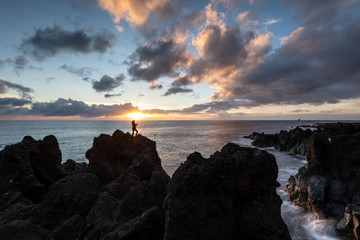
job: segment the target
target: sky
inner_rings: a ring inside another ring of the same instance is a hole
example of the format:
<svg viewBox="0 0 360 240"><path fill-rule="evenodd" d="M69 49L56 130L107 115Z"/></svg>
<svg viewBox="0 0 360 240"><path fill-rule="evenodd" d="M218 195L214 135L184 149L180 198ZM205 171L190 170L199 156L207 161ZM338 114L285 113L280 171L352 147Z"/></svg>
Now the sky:
<svg viewBox="0 0 360 240"><path fill-rule="evenodd" d="M0 120L76 120L80 119L122 120L132 118L141 118L151 120L211 119L248 120L306 119L311 120L360 120L360 0L331 0L323 1L301 0L124 0L9 0L0 2ZM128 113L141 113L134 116Z"/></svg>

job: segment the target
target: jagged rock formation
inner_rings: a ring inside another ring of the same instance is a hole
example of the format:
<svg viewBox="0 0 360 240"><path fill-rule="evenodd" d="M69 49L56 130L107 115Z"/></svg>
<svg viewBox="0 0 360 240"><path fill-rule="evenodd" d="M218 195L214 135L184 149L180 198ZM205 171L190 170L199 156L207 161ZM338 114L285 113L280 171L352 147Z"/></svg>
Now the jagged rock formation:
<svg viewBox="0 0 360 240"><path fill-rule="evenodd" d="M281 151L286 151L292 154L296 154L305 155L308 143L308 138L312 135L312 131L308 129L304 130L298 127L289 131L282 130L280 133L272 134L266 134L254 132L249 136L252 140L252 144L258 147L263 147L261 148L270 147L274 147Z"/></svg>
<svg viewBox="0 0 360 240"><path fill-rule="evenodd" d="M140 135L135 137L117 130L112 136L102 135L94 139L93 147L87 151L86 156L89 160L89 164L68 160L61 165L61 152L55 136L47 136L41 141L36 141L30 137L25 137L21 143L5 147L0 153L0 237L6 239L140 239L167 240L179 239L180 235L184 239L239 239L243 237L250 239L290 239L287 229L280 216L280 200L275 191L277 184L277 166L273 156L263 151L239 147L231 143L208 159L204 159L197 153L190 155L188 159L176 172L169 186L170 178L163 169L154 142Z"/></svg>
<svg viewBox="0 0 360 240"><path fill-rule="evenodd" d="M251 148L242 148L235 144L228 144L222 148L221 152L217 152L208 159L204 159L200 153L195 152L188 157L186 162L177 169L170 182L168 195L165 202L165 225L166 231L164 240L178 239L206 239L210 240L221 239L263 239L291 239L286 226L280 215L281 198L276 194L278 168L274 156L266 152Z"/></svg>
<svg viewBox="0 0 360 240"><path fill-rule="evenodd" d="M304 130L297 128L288 132L282 131L278 134L252 134L253 144L257 146L266 147L273 146L280 150L300 154L306 154L308 162L304 167L300 168L296 176L291 176L288 181L286 189L290 198L294 203L320 215L320 217L335 218L339 221L337 225L337 229L350 239L360 239L359 215L360 211L360 123L325 123L316 125L317 130L313 132L309 130ZM306 146L306 151L298 151L299 146Z"/></svg>
<svg viewBox="0 0 360 240"><path fill-rule="evenodd" d="M337 226L338 229L349 235L352 231L354 235L359 240L359 233L358 218L360 211L360 133L354 134L336 135L330 138L326 135L317 133L310 138L307 154L308 163L300 169L296 176L291 176L287 185L287 190L290 195L290 199L294 201L297 205L303 206L312 211L317 213L321 216L328 217L334 217L341 220Z"/></svg>

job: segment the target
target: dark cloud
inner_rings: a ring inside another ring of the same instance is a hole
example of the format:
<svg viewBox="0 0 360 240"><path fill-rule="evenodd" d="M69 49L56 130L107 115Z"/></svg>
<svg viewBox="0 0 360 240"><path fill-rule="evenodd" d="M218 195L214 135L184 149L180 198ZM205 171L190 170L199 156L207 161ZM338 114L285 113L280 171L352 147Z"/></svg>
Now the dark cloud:
<svg viewBox="0 0 360 240"><path fill-rule="evenodd" d="M308 103L312 104L335 103L343 99L357 98L360 97L360 70L359 66L360 58L360 18L354 18L341 22L337 22L337 28L329 27L305 26L293 32L280 48L276 50L273 54L266 58L264 62L242 79L239 79L240 86L236 87L232 86L228 86L230 91L237 97L249 99L261 104L275 103L278 104L295 104Z"/></svg>
<svg viewBox="0 0 360 240"><path fill-rule="evenodd" d="M12 83L0 78L0 93L6 93L8 88L11 89L13 89L18 92L18 93L22 98L27 99L32 99L32 98L29 94L33 92L33 89L26 87L23 86L19 84Z"/></svg>
<svg viewBox="0 0 360 240"><path fill-rule="evenodd" d="M165 92L163 96L168 96L174 94L181 93L185 93L194 92L192 91L194 90L185 88L177 87L172 87L170 88Z"/></svg>
<svg viewBox="0 0 360 240"><path fill-rule="evenodd" d="M109 75L105 75L98 81L93 81L93 89L97 91L98 92L111 91L122 84L122 83L125 78L126 77L122 74L117 77L113 78L108 76Z"/></svg>
<svg viewBox="0 0 360 240"><path fill-rule="evenodd" d="M28 64L28 60L23 56L20 55L15 58L16 59L12 59L8 58L7 61L7 63L13 66L15 72L18 74L24 70L27 66Z"/></svg>
<svg viewBox="0 0 360 240"><path fill-rule="evenodd" d="M6 63L11 66L16 74L19 75L26 69L37 70L42 71L43 69L39 67L34 67L36 66L29 65L29 61L23 56L21 55L19 55L13 59L12 58L8 58L6 59Z"/></svg>
<svg viewBox="0 0 360 240"><path fill-rule="evenodd" d="M105 94L104 97L106 98L110 98L120 96L122 96L122 94Z"/></svg>
<svg viewBox="0 0 360 240"><path fill-rule="evenodd" d="M307 112L311 112L308 110L301 109L297 109L290 112L296 113Z"/></svg>
<svg viewBox="0 0 360 240"><path fill-rule="evenodd" d="M326 25L333 24L336 18L339 14L339 11L344 11L343 7L348 7L352 5L355 1L349 0L327 0L326 2L320 1L304 0L300 1L296 0L287 0L283 3L294 11L293 12L296 19L304 22L304 25L317 25L322 24Z"/></svg>
<svg viewBox="0 0 360 240"><path fill-rule="evenodd" d="M94 71L94 69L87 67L83 67L79 68L72 66L64 64L58 68L63 69L65 69L64 70L79 76L82 77L90 76L92 75L92 71Z"/></svg>
<svg viewBox="0 0 360 240"><path fill-rule="evenodd" d="M0 98L0 109L2 109L6 107L16 107L23 106L27 104L31 104L32 102L30 100L14 98Z"/></svg>
<svg viewBox="0 0 360 240"><path fill-rule="evenodd" d="M181 87L189 85L192 83L188 78L187 76L180 76L177 78L175 78L171 85L173 87Z"/></svg>
<svg viewBox="0 0 360 240"><path fill-rule="evenodd" d="M201 57L193 61L188 69L188 77L194 78L198 81L201 81L205 74L216 71L220 71L226 68L242 67L247 59L248 52L245 48L248 43L255 38L255 33L249 31L244 33L240 29L238 25L222 30L219 25L209 25L203 30L204 40L205 40L200 50L203 53ZM270 47L263 49L263 53L266 54L270 49Z"/></svg>
<svg viewBox="0 0 360 240"><path fill-rule="evenodd" d="M24 39L20 47L23 52L32 55L36 60L43 60L44 58L51 57L61 52L74 53L85 53L96 52L103 53L114 45L116 37L113 33L106 29L99 33L92 35L90 35L85 29L72 31L66 30L59 26L55 26L51 28L49 27L42 29L35 29L35 33L29 37Z"/></svg>
<svg viewBox="0 0 360 240"><path fill-rule="evenodd" d="M64 99L60 98L53 102L37 102L32 104L31 108L8 108L0 110L0 115L24 115L47 116L70 116L91 117L112 116L116 116L125 114L132 111L138 111L138 108L131 105L131 103L119 104L111 105L95 104L89 105L83 102L70 99Z"/></svg>
<svg viewBox="0 0 360 240"><path fill-rule="evenodd" d="M157 79L162 76L174 76L176 68L183 66L187 64L189 60L189 55L184 44L177 44L172 40L160 40L153 44L145 44L144 46L138 47L136 51L132 54L131 59L128 70L129 75L132 76L133 81L141 80L151 82Z"/></svg>
<svg viewBox="0 0 360 240"><path fill-rule="evenodd" d="M158 89L162 89L163 87L163 85L158 83L159 82L151 82L149 86L150 89L153 90Z"/></svg>

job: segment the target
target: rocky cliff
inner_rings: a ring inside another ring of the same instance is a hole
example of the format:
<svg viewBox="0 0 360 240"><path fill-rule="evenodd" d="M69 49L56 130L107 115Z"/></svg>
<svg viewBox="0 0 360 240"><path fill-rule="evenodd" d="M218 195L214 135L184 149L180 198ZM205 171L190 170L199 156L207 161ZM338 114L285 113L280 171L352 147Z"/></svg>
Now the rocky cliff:
<svg viewBox="0 0 360 240"><path fill-rule="evenodd" d="M316 213L321 217L334 218L338 221L337 228L340 232L350 239L360 239L359 214L360 216L360 124L356 123L327 123L315 125L317 129L313 131L296 128L288 132L283 130L278 134L266 134L252 133L253 145L264 147L273 146L280 150L306 155L308 162L304 167L300 168L297 174L289 178L286 188L290 198L294 203ZM305 150L298 151L305 148Z"/></svg>
<svg viewBox="0 0 360 240"><path fill-rule="evenodd" d="M48 136L38 142L27 136L18 144L7 146L0 153L0 235L2 239L164 239L290 239L287 229L280 216L280 200L275 191L277 184L277 166L273 156L264 151L239 147L233 144L228 145L208 159L203 159L199 153L192 153L171 179L162 168L155 142L140 135L135 137L117 130L112 136L103 134L94 139L93 147L85 153L90 163L77 163L72 160L61 163L61 152L55 136Z"/></svg>

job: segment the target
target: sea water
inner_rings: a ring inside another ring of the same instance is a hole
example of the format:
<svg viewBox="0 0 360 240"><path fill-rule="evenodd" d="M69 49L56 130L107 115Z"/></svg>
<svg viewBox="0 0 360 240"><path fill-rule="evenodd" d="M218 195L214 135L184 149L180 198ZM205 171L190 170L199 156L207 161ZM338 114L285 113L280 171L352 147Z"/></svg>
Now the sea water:
<svg viewBox="0 0 360 240"><path fill-rule="evenodd" d="M227 142L233 142L243 146L251 146L251 141L243 137L254 132L276 133L282 130L289 130L299 125L311 125L319 121L194 121L139 121L138 129L139 133L155 141L159 155L162 160L163 169L171 176L179 165L186 160L187 156L195 151L200 152L204 157L208 157L216 151L220 150ZM131 131L131 121L0 121L0 151L6 145L20 142L24 136L28 135L37 140L42 139L46 136L51 134L56 136L59 142L63 160L72 159L78 162L86 162L85 152L92 147L93 138L98 136L102 133L111 134L117 129L127 132ZM268 151L276 157L279 169L278 180L281 185L277 191L283 202L281 210L283 219L287 225L293 240L330 240L341 239L336 234L331 220L318 219L316 215L307 212L303 209L295 206L288 199L288 195L283 191L290 175L295 175L300 167L306 164L306 157L292 155L269 148Z"/></svg>

